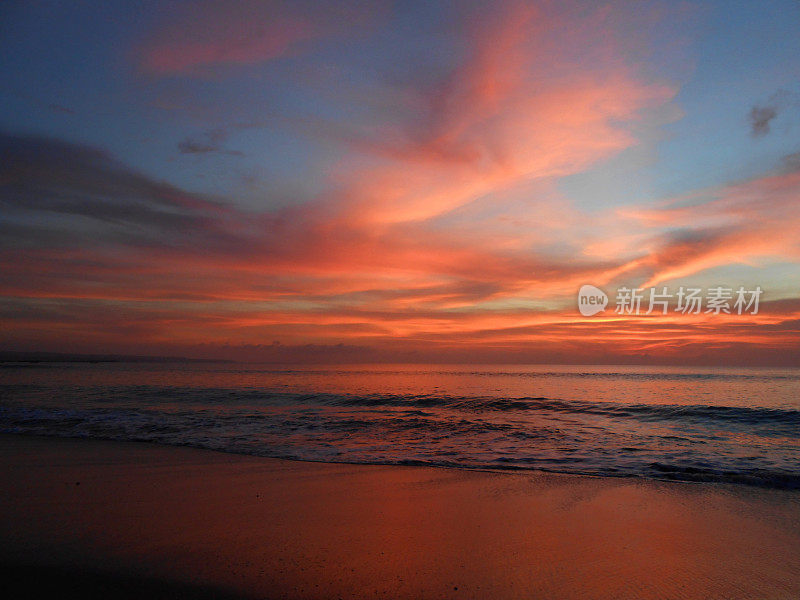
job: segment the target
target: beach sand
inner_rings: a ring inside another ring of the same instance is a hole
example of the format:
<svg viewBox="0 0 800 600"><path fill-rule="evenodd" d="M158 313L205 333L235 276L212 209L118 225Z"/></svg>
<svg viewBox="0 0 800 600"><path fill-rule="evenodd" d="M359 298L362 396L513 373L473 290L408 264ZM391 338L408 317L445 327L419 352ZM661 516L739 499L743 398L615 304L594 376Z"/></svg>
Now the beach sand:
<svg viewBox="0 0 800 600"><path fill-rule="evenodd" d="M50 597L72 593L113 598L257 597L262 598L800 598L800 492L711 484L692 484L534 473L496 473L417 467L361 466L295 462L145 444L8 436L0 436L0 561L7 597Z"/></svg>

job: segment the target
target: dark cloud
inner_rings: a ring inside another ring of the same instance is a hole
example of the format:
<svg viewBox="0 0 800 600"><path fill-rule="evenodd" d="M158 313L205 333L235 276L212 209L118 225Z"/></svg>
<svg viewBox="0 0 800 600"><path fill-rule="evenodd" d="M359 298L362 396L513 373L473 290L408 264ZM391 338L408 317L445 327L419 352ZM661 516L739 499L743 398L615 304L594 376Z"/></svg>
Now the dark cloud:
<svg viewBox="0 0 800 600"><path fill-rule="evenodd" d="M76 114L76 111L62 104L41 99L41 98L17 91L11 90L4 90L5 92L41 109L45 109L57 113L72 115Z"/></svg>
<svg viewBox="0 0 800 600"><path fill-rule="evenodd" d="M73 115L76 112L70 108L54 103L48 104L48 108L54 112Z"/></svg>
<svg viewBox="0 0 800 600"><path fill-rule="evenodd" d="M751 129L751 135L754 137L760 137L770 133L772 121L789 107L800 107L800 95L786 90L780 90L772 95L767 102L761 105L756 105L752 107L748 115L748 119Z"/></svg>
<svg viewBox="0 0 800 600"><path fill-rule="evenodd" d="M194 138L187 138L178 143L178 150L183 154L199 154L216 153L225 154L233 156L242 156L241 151L229 150L225 150L222 146L229 136L226 131L222 129L216 129L205 132L201 136Z"/></svg>
<svg viewBox="0 0 800 600"><path fill-rule="evenodd" d="M751 127L751 134L755 137L759 137L765 135L770 132L770 123L778 115L778 109L774 106L754 106L749 113L749 119Z"/></svg>
<svg viewBox="0 0 800 600"><path fill-rule="evenodd" d="M221 203L190 193L166 183L153 180L126 167L101 150L53 139L0 133L0 203L7 219L0 231L0 236L16 238L26 231L35 232L38 243L85 239L84 243L113 238L127 243L186 237L200 231L209 231L213 225L227 210Z"/></svg>
<svg viewBox="0 0 800 600"><path fill-rule="evenodd" d="M709 255L716 251L739 231L738 227L728 226L730 227L713 227L694 229L681 229L672 231L660 236L660 245L647 259L646 263L653 268L655 273L671 268L683 265L700 257Z"/></svg>
<svg viewBox="0 0 800 600"><path fill-rule="evenodd" d="M782 166L785 171L790 172L800 171L800 152L797 152L787 155L782 158Z"/></svg>

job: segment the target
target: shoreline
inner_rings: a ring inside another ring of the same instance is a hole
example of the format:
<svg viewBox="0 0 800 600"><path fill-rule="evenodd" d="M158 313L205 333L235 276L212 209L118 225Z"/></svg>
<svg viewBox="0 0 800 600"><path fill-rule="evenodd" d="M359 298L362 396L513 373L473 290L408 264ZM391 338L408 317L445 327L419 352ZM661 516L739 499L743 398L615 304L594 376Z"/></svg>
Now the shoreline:
<svg viewBox="0 0 800 600"><path fill-rule="evenodd" d="M456 469L430 466L361 465L285 460L158 444L1 434L0 463L5 488L0 500L0 564L9 574L41 573L40 581L71 581L118 590L117 598L135 582L170 597L334 598L338 597L457 598L511 598L520 597L597 598L787 598L800 597L800 492L730 484L683 482L526 471Z"/></svg>
<svg viewBox="0 0 800 600"><path fill-rule="evenodd" d="M145 445L167 448L179 448L237 456L289 462L371 467L423 468L485 473L554 476L559 476L652 482L656 483L729 486L767 490L800 492L800 475L786 474L785 481L789 482L779 486L774 482L770 483L746 473L728 474L728 479L709 479L709 474L701 471L693 472L695 477L666 476L659 477L649 474L643 474L574 472L535 467L441 464L410 460L404 463L317 460L308 458L275 457L223 449L209 448L187 444L169 444L148 440L118 440L100 437L94 438L64 435L54 435L35 433L12 433L0 432L0 436L22 437L46 440L50 439Z"/></svg>

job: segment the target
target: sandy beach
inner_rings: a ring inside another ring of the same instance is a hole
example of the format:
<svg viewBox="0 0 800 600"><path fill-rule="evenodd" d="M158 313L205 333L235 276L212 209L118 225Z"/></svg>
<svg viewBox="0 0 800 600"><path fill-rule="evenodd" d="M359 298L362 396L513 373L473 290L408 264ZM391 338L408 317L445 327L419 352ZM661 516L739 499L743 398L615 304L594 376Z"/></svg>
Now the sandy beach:
<svg viewBox="0 0 800 600"><path fill-rule="evenodd" d="M414 467L362 466L295 462L144 444L13 436L0 436L0 467L4 484L0 502L0 549L4 578L15 589L46 594L67 590L121 597L379 598L800 598L800 493L735 486L524 473L498 473Z"/></svg>

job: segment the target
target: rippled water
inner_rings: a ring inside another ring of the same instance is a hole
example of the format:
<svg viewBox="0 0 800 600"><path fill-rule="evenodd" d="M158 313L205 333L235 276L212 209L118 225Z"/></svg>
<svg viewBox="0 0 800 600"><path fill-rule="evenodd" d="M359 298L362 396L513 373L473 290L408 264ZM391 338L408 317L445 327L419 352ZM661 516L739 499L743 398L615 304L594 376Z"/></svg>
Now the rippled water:
<svg viewBox="0 0 800 600"><path fill-rule="evenodd" d="M275 457L333 462L419 464L466 468L535 469L601 475L640 476L699 481L726 481L778 487L800 487L800 370L647 368L643 367L537 367L402 366L277 369L261 365L205 364L117 364L8 365L0 369L0 431L5 432L145 441Z"/></svg>

